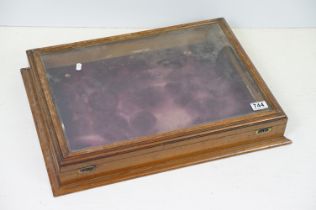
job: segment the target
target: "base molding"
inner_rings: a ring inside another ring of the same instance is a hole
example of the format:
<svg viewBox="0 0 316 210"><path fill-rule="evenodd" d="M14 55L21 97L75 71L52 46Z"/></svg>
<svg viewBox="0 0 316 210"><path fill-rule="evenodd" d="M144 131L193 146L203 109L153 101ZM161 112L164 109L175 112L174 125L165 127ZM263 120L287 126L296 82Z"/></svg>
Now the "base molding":
<svg viewBox="0 0 316 210"><path fill-rule="evenodd" d="M203 163L209 161L251 152L275 147L285 145L292 143L292 141L284 137L277 137L279 138L274 138L262 140L259 142L249 142L231 147L216 148L182 156L177 157L175 158L152 162L140 166L128 168L120 170L116 173L111 173L86 181L78 183L74 183L62 186L57 190L56 195L61 195L96 187L114 183L121 181L128 180L134 178L141 177L146 175L150 175L183 167Z"/></svg>

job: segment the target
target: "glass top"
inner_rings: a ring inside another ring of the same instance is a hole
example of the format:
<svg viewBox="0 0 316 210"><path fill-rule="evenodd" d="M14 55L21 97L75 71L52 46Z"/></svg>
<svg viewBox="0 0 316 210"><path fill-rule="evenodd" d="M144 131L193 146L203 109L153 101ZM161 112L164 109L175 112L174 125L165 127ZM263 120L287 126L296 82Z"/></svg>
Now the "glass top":
<svg viewBox="0 0 316 210"><path fill-rule="evenodd" d="M249 103L265 100L235 51L218 24L209 24L190 28L175 30L145 37L113 42L86 47L74 48L59 52L46 54L41 56L45 69L54 103L61 122L69 149L74 151L94 146L100 146L133 139L133 138L145 136L191 127L196 125L249 114L255 112Z"/></svg>

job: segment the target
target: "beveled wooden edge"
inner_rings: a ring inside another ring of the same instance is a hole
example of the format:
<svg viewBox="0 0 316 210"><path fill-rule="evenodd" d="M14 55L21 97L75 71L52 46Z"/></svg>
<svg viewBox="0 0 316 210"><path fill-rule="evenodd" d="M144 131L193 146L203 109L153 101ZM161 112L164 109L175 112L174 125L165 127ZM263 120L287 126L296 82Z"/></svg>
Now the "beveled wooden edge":
<svg viewBox="0 0 316 210"><path fill-rule="evenodd" d="M54 155L55 155L52 149L51 150L52 145L50 145L45 124L43 122L42 114L39 107L38 101L32 86L31 77L29 68L23 68L20 70L22 76L29 103L35 125L41 148L45 163L51 186L52 191L54 196L58 195L59 189L58 166L58 162L53 160L55 160Z"/></svg>
<svg viewBox="0 0 316 210"><path fill-rule="evenodd" d="M60 158L60 165L70 164L76 162L81 162L90 159L103 157L105 155L114 155L120 152L126 152L142 148L145 146L152 145L166 141L172 141L181 136L193 135L197 133L206 132L218 132L227 129L233 129L251 124L269 120L275 120L279 118L286 118L286 116L267 87L244 51L230 29L223 17L218 19L208 20L156 29L127 34L98 39L90 40L55 46L35 49L27 51L29 60L32 70L40 81L40 86L38 87L44 93L44 97L50 112L49 114L53 121L52 127L53 126L62 155ZM161 134L137 138L127 141L119 142L114 144L88 148L88 149L70 152L67 145L56 110L54 106L49 88L47 79L45 75L44 67L40 59L40 55L43 53L54 52L71 48L96 45L96 44L116 41L127 40L162 33L168 31L176 30L198 26L213 23L218 23L222 29L244 64L250 69L250 74L258 84L258 86L268 103L272 105L273 110L250 114L244 116L226 119L221 121L213 122L196 126L186 129L181 129Z"/></svg>
<svg viewBox="0 0 316 210"><path fill-rule="evenodd" d="M47 137L51 140L49 141L53 144L52 148L55 153L58 160L59 166L62 163L66 153L67 155L69 152L68 148L66 144L66 140L62 140L64 139L63 133L61 132L56 132L56 123L54 123L50 122L55 120L54 119L58 120L57 112L54 106L49 106L47 101L43 96L43 90L41 86L41 84L38 78L37 71L35 71L30 68L28 69L30 73L29 79L33 82L32 83L34 94L38 103L38 107L43 119L43 123L47 129ZM33 60L29 59L30 64L32 67ZM60 129L62 129L60 124Z"/></svg>

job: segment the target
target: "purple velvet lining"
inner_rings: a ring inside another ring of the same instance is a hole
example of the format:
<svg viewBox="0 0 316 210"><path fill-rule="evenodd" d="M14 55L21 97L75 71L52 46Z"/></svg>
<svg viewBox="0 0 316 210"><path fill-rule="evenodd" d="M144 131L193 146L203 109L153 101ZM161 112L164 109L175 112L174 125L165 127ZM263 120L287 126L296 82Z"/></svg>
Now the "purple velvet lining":
<svg viewBox="0 0 316 210"><path fill-rule="evenodd" d="M75 65L46 69L54 101L63 124L66 137L71 150L77 150L92 146L97 146L148 135L170 131L177 129L190 127L195 125L246 114L253 112L249 104L253 99L238 73L228 58L228 54L235 56L234 52L229 45L218 49L210 43L204 42L183 47L168 49L157 50L87 63L82 63L82 71L75 71Z"/></svg>

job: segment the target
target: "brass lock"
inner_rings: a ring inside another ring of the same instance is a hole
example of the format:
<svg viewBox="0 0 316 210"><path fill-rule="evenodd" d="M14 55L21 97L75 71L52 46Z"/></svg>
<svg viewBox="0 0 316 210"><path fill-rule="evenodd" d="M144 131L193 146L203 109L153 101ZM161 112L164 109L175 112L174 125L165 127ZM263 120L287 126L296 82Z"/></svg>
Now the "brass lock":
<svg viewBox="0 0 316 210"><path fill-rule="evenodd" d="M257 130L256 133L258 135L267 133L271 131L273 129L270 127L268 128L262 128Z"/></svg>
<svg viewBox="0 0 316 210"><path fill-rule="evenodd" d="M88 173L94 171L96 169L96 165L89 165L91 166L87 166L79 169L79 173Z"/></svg>

